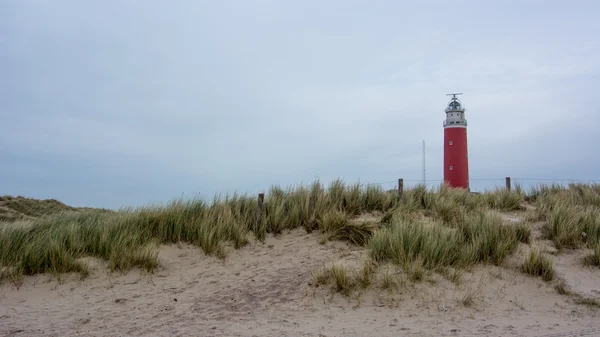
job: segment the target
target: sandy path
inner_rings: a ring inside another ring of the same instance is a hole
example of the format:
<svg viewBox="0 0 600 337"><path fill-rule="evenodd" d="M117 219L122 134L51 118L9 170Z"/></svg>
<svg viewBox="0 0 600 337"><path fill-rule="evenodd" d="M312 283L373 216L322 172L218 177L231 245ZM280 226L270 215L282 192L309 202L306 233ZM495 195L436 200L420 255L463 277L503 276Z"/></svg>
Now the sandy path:
<svg viewBox="0 0 600 337"><path fill-rule="evenodd" d="M430 276L429 281L408 285L393 293L374 289L361 295L360 300L333 295L325 287L313 288L308 286L311 271L330 261L355 261L362 251L348 248L344 243L318 244L318 237L297 230L277 238L270 237L265 244L252 244L238 251L232 251L224 262L206 256L197 248L184 245L163 247L159 256L164 267L152 275L132 271L125 275L108 275L101 267L83 282L68 277L60 286L48 276L27 277L23 286L17 289L10 285L0 286L0 335L7 336L342 336L570 336L567 332L587 330L588 335L600 335L600 323L595 310L574 303L569 297L558 295L550 286L539 280L514 271L492 267L478 267L464 274L462 284L458 287L440 276ZM600 270L588 271L584 275L586 291L591 294L600 289ZM474 298L472 305L467 307L461 303L467 293ZM557 264L574 267L566 259ZM570 275L578 271L569 269Z"/></svg>

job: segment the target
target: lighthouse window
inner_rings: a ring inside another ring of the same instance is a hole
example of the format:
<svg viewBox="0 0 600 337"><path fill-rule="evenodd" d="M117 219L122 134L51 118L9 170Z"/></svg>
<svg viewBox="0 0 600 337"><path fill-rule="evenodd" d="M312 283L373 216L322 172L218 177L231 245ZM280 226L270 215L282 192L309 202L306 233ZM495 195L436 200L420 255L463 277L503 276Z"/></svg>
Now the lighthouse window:
<svg viewBox="0 0 600 337"><path fill-rule="evenodd" d="M452 170L453 170L453 166L450 166L449 169Z"/></svg>
<svg viewBox="0 0 600 337"><path fill-rule="evenodd" d="M453 141L449 141L449 145L453 145Z"/></svg>

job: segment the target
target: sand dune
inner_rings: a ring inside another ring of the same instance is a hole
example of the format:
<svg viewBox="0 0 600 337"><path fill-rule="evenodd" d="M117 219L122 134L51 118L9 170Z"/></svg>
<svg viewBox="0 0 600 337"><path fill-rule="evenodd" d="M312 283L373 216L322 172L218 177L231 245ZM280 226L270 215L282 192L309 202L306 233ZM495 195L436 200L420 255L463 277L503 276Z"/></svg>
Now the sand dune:
<svg viewBox="0 0 600 337"><path fill-rule="evenodd" d="M275 238L270 235L264 244L253 243L239 250L232 250L224 261L204 255L197 247L182 245L163 246L160 252L161 269L153 274L131 271L124 275L107 273L101 263L92 260L97 266L89 278L81 282L73 275L63 277L61 285L49 275L27 277L20 288L5 283L0 289L0 335L9 336L352 336L573 336L567 332L580 331L579 335L600 335L600 325L595 308L575 303L572 298L558 294L549 284L510 268L488 267L479 266L464 273L458 286L437 274L429 274L424 281L415 284L407 283L393 292L374 288L348 298L330 291L327 286L315 287L309 285L312 271L331 262L354 264L365 253L340 242L319 243L317 234L307 234L302 230L295 230ZM565 278L573 290L597 297L600 290L600 270L584 268L568 259L576 258L567 254L557 260L557 272ZM467 305L463 304L466 295L473 299Z"/></svg>

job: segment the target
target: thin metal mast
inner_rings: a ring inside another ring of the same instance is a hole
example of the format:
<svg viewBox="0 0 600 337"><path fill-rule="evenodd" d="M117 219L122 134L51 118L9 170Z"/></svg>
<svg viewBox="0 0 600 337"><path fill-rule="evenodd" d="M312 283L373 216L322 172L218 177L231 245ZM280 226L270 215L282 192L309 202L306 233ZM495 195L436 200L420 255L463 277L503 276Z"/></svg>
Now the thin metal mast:
<svg viewBox="0 0 600 337"><path fill-rule="evenodd" d="M426 185L426 168L425 149L425 140L423 140L422 143L422 179L423 185Z"/></svg>

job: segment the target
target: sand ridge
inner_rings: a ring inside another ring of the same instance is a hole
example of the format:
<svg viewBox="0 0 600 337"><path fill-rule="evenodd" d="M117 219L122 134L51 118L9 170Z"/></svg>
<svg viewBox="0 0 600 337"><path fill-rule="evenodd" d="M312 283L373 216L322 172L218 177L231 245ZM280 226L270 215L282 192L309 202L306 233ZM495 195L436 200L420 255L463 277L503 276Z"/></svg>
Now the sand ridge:
<svg viewBox="0 0 600 337"><path fill-rule="evenodd" d="M231 250L224 261L205 255L199 248L183 244L162 246L159 256L162 267L152 275L133 270L123 275L109 274L100 262L87 280L79 281L74 275L65 277L60 285L48 275L28 276L19 289L8 283L0 287L0 335L13 336L333 336L539 336L547 335L569 336L568 332L577 331L596 333L600 327L595 309L575 304L569 297L557 294L553 288L539 279L506 268L478 266L464 272L458 286L440 275L431 274L421 283L408 283L393 292L371 289L357 296L346 297L332 292L325 286L316 288L309 285L312 271L335 262L350 265L358 263L366 253L361 247L351 247L341 242L319 243L319 234L306 234L304 230L298 229L277 237L269 236L264 243L253 242L239 250ZM600 290L600 270L586 269L582 281L572 289L590 294ZM568 267L568 275L578 275L582 268L560 259L557 263L558 272ZM465 296L473 297L468 306L462 303Z"/></svg>

